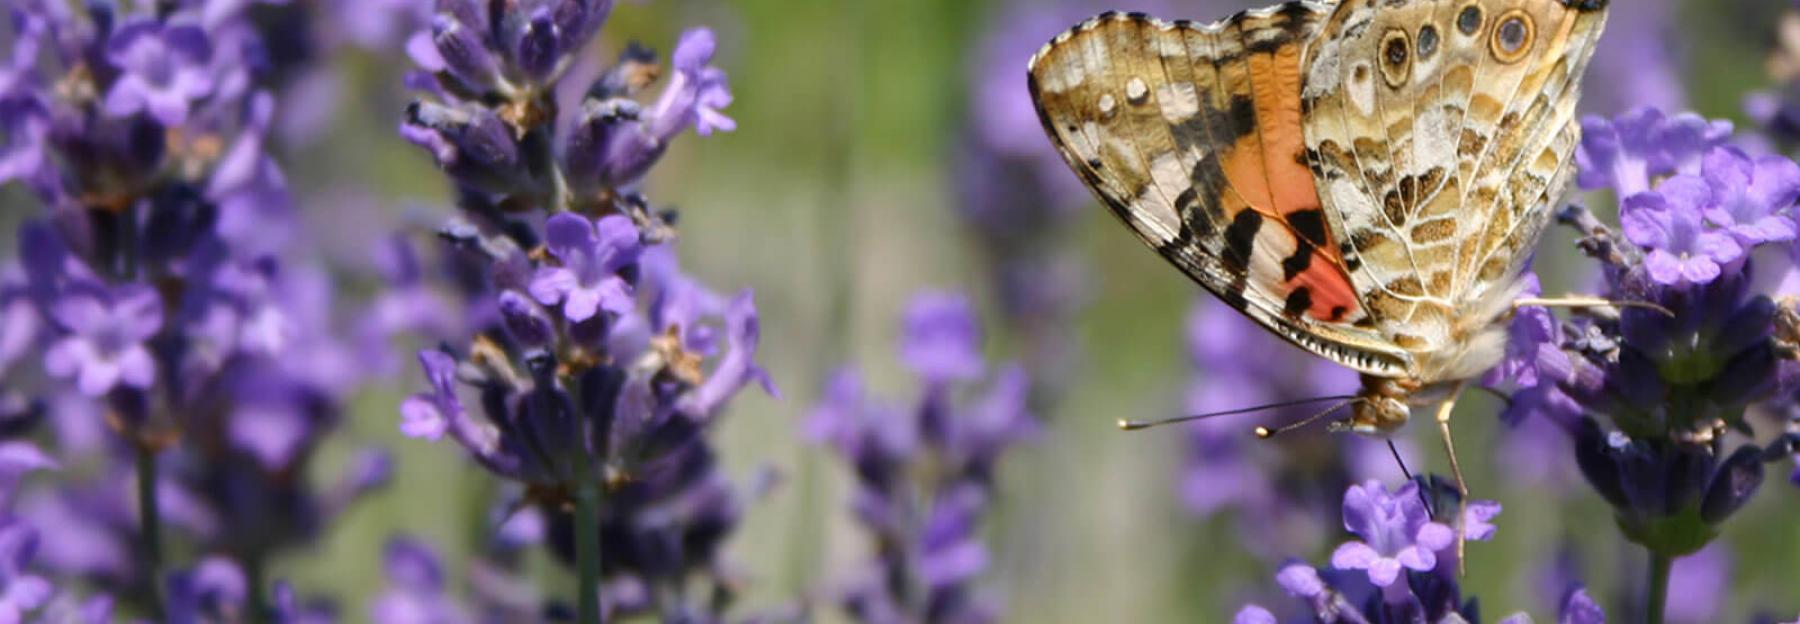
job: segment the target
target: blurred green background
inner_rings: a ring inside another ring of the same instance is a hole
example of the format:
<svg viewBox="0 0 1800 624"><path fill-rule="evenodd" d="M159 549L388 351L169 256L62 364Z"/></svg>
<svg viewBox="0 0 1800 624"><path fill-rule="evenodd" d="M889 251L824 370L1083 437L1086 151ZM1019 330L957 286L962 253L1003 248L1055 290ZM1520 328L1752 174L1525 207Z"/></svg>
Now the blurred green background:
<svg viewBox="0 0 1800 624"><path fill-rule="evenodd" d="M620 4L599 48L609 55L631 38L665 49L687 25L710 24L721 36L719 63L731 75L737 133L679 140L646 188L654 200L683 209L680 251L690 272L722 292L754 287L765 333L760 357L783 390L780 400L749 391L733 403L717 435L735 475L771 464L785 476L782 486L750 510L729 551L754 581L741 607L749 611L806 595L819 598L821 620L838 621L827 597L835 576L867 548L845 510L848 479L836 459L801 443L796 431L827 373L846 363L865 370L880 394L904 398L914 390L893 359L898 314L909 294L924 288L965 289L989 311L995 303L973 237L956 215L954 151L966 121L981 39L1008 27L999 3L952 0L879 1L691 0ZM1184 318L1200 292L1097 208L1084 211L1072 237L1093 278L1074 332L1083 354L1042 438L1003 460L1000 509L987 525L997 562L985 583L1005 601L1008 622L1225 622L1252 588L1271 588L1273 569L1247 552L1236 526L1224 516L1200 521L1181 509L1174 493L1184 446L1179 428L1129 434L1114 429L1115 419L1174 415L1192 370L1184 353ZM314 550L279 561L270 576L291 578L307 593L340 594L352 619L361 618L368 598L381 584L380 545L396 531L421 535L450 553L451 578L461 578L493 484L456 446L402 438L395 403L422 383L412 368L360 395L321 470L336 471L330 458L372 441L395 449L400 460L391 493L354 508ZM404 143L393 131L407 98L396 77L406 66L399 55L347 49L333 54L346 88L324 138L290 150L284 160L313 222L351 218L386 227L403 220L428 226L449 215L448 187L422 151ZM1482 598L1488 618L1527 608L1543 622L1551 616L1537 586L1545 562L1566 542L1582 553L1583 577L1610 611L1640 554L1622 547L1604 503L1582 488L1563 498L1515 487L1491 457L1496 401L1476 396L1459 407L1458 432L1476 495L1505 503L1497 541L1472 545L1467 588ZM1678 43L1695 111L1737 120L1742 94L1765 85L1761 65L1778 1L1690 0L1681 7ZM1800 611L1793 568L1800 559L1800 496L1779 464L1752 507L1729 525L1725 538L1735 562L1725 616L1737 622L1764 610L1787 617ZM1555 229L1545 238L1540 266L1551 293L1581 287L1567 232ZM1414 470L1444 470L1433 430L1415 426ZM1017 355L1016 339L990 314L987 351L998 360ZM533 565L548 591L568 593L566 575L539 555ZM1196 14L1173 1L1169 17L1212 19L1227 14ZM343 200L358 190L378 196L378 205ZM1327 552L1292 552L1318 564ZM1618 0L1614 12L1632 11L1635 0Z"/></svg>

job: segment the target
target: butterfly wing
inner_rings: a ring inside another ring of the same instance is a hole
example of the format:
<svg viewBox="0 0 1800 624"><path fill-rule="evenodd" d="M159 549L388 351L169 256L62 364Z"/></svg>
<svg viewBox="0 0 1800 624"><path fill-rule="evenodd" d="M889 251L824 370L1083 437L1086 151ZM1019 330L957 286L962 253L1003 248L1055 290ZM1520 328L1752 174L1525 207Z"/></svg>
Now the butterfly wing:
<svg viewBox="0 0 1800 624"><path fill-rule="evenodd" d="M1327 223L1304 154L1300 100L1303 48L1319 34L1333 5L1319 2L1292 2L1210 24L1159 21L1140 14L1104 13L1057 37L1031 60L1030 90L1047 132L1072 168L1137 235L1207 289L1290 342L1363 372L1393 377L1408 369L1408 355L1378 335L1357 295Z"/></svg>
<svg viewBox="0 0 1800 624"><path fill-rule="evenodd" d="M1341 5L1321 31L1320 43L1309 49L1303 103L1308 155L1326 207L1358 294L1384 335L1415 353L1447 350L1464 340L1472 306L1492 306L1490 294L1505 291L1514 282L1567 186L1579 130L1574 114L1581 76L1604 24L1605 0L1392 0Z"/></svg>

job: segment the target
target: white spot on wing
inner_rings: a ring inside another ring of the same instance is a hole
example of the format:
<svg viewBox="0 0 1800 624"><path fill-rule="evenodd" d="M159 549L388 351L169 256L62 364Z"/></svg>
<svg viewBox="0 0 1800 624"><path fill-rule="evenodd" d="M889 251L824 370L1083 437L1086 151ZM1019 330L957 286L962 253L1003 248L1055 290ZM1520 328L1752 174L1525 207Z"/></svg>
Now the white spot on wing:
<svg viewBox="0 0 1800 624"><path fill-rule="evenodd" d="M1170 123L1182 123L1194 117L1199 111L1199 100L1197 91L1192 83L1183 82L1162 85L1158 89L1157 97L1164 119Z"/></svg>
<svg viewBox="0 0 1800 624"><path fill-rule="evenodd" d="M1148 95L1148 86L1140 77L1133 77L1127 83L1125 93L1128 100L1134 103L1142 103Z"/></svg>

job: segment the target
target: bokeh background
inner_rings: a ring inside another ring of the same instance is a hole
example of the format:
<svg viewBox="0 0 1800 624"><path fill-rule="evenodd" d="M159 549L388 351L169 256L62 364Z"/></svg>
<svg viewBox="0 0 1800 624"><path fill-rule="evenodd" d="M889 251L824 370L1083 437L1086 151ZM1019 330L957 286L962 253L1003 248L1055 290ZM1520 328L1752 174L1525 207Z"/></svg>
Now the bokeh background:
<svg viewBox="0 0 1800 624"><path fill-rule="evenodd" d="M900 397L914 390L895 358L900 312L921 289L966 291L984 313L985 349L994 360L1023 359L1036 375L1041 435L1002 460L999 509L985 527L996 560L982 585L1005 603L1006 622L1164 622L1225 620L1246 599L1276 600L1270 576L1286 556L1318 562L1344 537L1332 506L1282 511L1278 527L1249 527L1242 509L1257 488L1338 495L1351 478L1401 479L1384 447L1313 428L1270 443L1250 440L1250 428L1291 413L1239 416L1202 425L1124 434L1113 423L1304 396L1220 381L1254 370L1252 382L1300 393L1351 392L1355 380L1315 364L1216 304L1113 221L1055 161L1024 96L1024 62L1039 44L1088 13L1139 8L1170 18L1214 19L1257 4L1243 0L1143 2L661 0L619 4L596 53L611 54L633 38L663 49L689 24L713 26L734 92L735 132L678 143L644 188L682 211L680 252L687 271L724 291L754 287L762 314L762 360L782 389L781 399L746 392L722 421L716 437L734 476L775 468L781 483L751 508L728 550L749 579L746 610L814 596L823 622L840 618L827 599L839 573L869 548L845 511L850 478L840 461L801 439L799 428L830 372L847 365L865 370L877 392ZM367 1L365 17L312 13L319 63L288 79L280 105L277 153L289 173L308 231L338 273L349 302L378 290L373 251L392 230L413 231L421 242L451 212L449 186L424 153L394 132L409 95L401 85L403 26L376 29L385 2ZM1481 597L1489 617L1524 609L1543 619L1553 613L1554 581L1571 566L1610 611L1628 593L1642 555L1618 538L1607 507L1579 481L1564 436L1503 429L1496 398L1474 394L1458 409L1457 433L1475 495L1504 503L1497 540L1471 546L1466 589ZM424 382L405 362L358 394L344 427L313 466L334 474L355 449L373 443L395 450L398 472L387 493L352 508L313 550L277 561L268 575L341 600L354 615L381 584L380 547L396 532L421 536L446 552L451 579L463 578L466 552L480 541L493 484L456 446L403 438L396 404ZM1610 115L1643 103L1746 123L1743 98L1770 85L1763 63L1775 39L1780 0L1616 0L1612 25L1589 75L1587 112ZM1775 479L1714 547L1678 567L1670 618L1685 621L1744 621L1759 613L1800 613L1792 564L1800 559L1800 493ZM1565 230L1550 231L1537 263L1548 292L1579 290L1590 279ZM1445 470L1433 430L1413 426L1401 446L1415 471ZM541 554L529 564L550 591L566 592L569 575ZM1227 448L1257 470L1207 472L1212 448ZM31 200L15 189L3 194L7 215ZM1348 457L1333 469L1309 460L1334 453Z"/></svg>

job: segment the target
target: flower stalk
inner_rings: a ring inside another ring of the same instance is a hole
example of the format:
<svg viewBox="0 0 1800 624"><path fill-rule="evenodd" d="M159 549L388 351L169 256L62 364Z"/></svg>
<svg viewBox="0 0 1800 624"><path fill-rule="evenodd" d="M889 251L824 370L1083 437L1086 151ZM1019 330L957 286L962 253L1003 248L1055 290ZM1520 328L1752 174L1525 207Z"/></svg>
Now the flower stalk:
<svg viewBox="0 0 1800 624"><path fill-rule="evenodd" d="M142 561L149 589L150 612L154 619L162 619L164 615L162 592L162 566L163 556L161 536L160 508L157 489L157 452L150 444L137 444L136 480L140 519Z"/></svg>
<svg viewBox="0 0 1800 624"><path fill-rule="evenodd" d="M1669 582L1675 557L1659 553L1652 549L1647 549L1651 559L1646 596L1645 621L1651 624L1661 624L1664 620Z"/></svg>
<svg viewBox="0 0 1800 624"><path fill-rule="evenodd" d="M583 465L582 474L575 497L575 534L577 555L579 604L579 621L583 624L599 624L601 620L601 565L600 524L599 517L602 495L602 485L595 471Z"/></svg>

